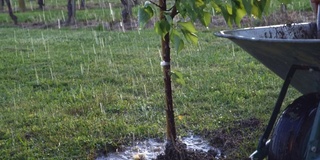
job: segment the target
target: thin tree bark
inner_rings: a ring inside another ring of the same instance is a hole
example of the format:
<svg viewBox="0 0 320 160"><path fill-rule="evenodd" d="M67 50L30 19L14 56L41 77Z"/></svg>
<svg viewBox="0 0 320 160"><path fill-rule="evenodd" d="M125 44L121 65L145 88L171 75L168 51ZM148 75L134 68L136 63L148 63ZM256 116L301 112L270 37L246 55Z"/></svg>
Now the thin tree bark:
<svg viewBox="0 0 320 160"><path fill-rule="evenodd" d="M40 10L43 10L45 5L44 2L44 0L38 0L38 5Z"/></svg>
<svg viewBox="0 0 320 160"><path fill-rule="evenodd" d="M22 12L25 12L26 10L25 0L20 0L18 1L19 3L19 7Z"/></svg>
<svg viewBox="0 0 320 160"><path fill-rule="evenodd" d="M130 14L128 0L121 0L122 6L123 4L123 9L121 15L122 15L122 19L124 23L128 22L130 18Z"/></svg>
<svg viewBox="0 0 320 160"><path fill-rule="evenodd" d="M122 18L124 23L130 22L130 21L132 17L132 8L136 5L138 4L138 0L121 0L121 2L123 6L122 14Z"/></svg>
<svg viewBox="0 0 320 160"><path fill-rule="evenodd" d="M13 12L11 5L10 0L5 0L7 4L8 10L8 12L11 18L14 22L15 26L16 25L18 24L18 20L17 16L14 15Z"/></svg>
<svg viewBox="0 0 320 160"><path fill-rule="evenodd" d="M80 5L80 9L85 9L86 8L85 5L85 0L81 0Z"/></svg>
<svg viewBox="0 0 320 160"><path fill-rule="evenodd" d="M280 8L281 13L286 13L287 11L287 5L283 3L281 3Z"/></svg>
<svg viewBox="0 0 320 160"><path fill-rule="evenodd" d="M4 9L4 4L5 6L4 1L5 0L0 0L0 11L3 11Z"/></svg>
<svg viewBox="0 0 320 160"><path fill-rule="evenodd" d="M67 25L74 24L75 24L75 20L76 8L75 0L68 0L67 8L68 12L68 18L66 22Z"/></svg>
<svg viewBox="0 0 320 160"><path fill-rule="evenodd" d="M166 137L168 142L176 143L176 130L174 116L173 102L172 93L171 77L170 75L171 71L170 60L170 44L169 33L167 33L164 38L161 38L162 59L163 60L162 64L163 68L164 82L165 91L166 107L166 117L167 129L167 133ZM166 0L159 0L160 12L160 20L166 20L164 14L166 10Z"/></svg>

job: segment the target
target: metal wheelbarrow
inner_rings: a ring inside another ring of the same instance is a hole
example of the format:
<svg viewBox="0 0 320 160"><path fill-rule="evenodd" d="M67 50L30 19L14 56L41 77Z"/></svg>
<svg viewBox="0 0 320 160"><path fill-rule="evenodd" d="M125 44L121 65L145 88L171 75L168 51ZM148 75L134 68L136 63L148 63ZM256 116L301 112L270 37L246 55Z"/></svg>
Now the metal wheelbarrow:
<svg viewBox="0 0 320 160"><path fill-rule="evenodd" d="M249 158L254 159L261 160L267 157L270 160L313 160L320 159L320 66L320 39L317 39L317 23L296 23L294 24L289 24L268 26L225 31L221 31L215 34L216 36L230 39L284 80L282 88L275 104L274 109L267 126L259 141L257 149ZM303 95L295 100L280 114L280 109L290 84Z"/></svg>

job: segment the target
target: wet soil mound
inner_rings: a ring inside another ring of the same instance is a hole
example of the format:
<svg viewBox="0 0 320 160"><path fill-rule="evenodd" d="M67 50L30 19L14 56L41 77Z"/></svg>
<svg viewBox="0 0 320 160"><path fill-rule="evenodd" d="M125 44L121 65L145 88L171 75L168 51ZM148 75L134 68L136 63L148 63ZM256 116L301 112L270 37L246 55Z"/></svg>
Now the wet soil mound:
<svg viewBox="0 0 320 160"><path fill-rule="evenodd" d="M247 141L252 141L258 137L249 131L253 130L257 130L255 129L263 130L263 126L258 118L252 118L236 121L234 121L231 125L217 130L211 131L204 131L203 134L208 141L209 139L210 145L216 147L207 151L207 152L199 150L188 150L186 145L182 142L178 142L174 145L168 143L166 146L165 153L157 156L156 160L218 160L229 160L233 159L244 160L248 160L248 155L242 156L244 155L238 155L239 150L239 146ZM256 146L252 146L251 151L253 152Z"/></svg>
<svg viewBox="0 0 320 160"><path fill-rule="evenodd" d="M219 151L214 149L211 149L207 152L199 150L193 150L187 149L187 145L181 142L178 142L174 144L172 143L167 143L166 146L165 153L158 156L157 156L156 160L213 160L219 158L216 156L219 156Z"/></svg>

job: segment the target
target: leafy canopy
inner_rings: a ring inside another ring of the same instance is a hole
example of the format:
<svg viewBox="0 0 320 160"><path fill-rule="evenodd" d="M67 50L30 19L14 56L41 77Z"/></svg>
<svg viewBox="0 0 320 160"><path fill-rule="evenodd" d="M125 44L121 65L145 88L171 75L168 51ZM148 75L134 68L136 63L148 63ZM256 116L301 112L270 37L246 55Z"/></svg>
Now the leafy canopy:
<svg viewBox="0 0 320 160"><path fill-rule="evenodd" d="M158 33L162 37L169 33L171 42L175 49L178 54L184 47L184 39L194 44L198 44L198 38L196 34L196 30L193 22L200 22L203 26L208 27L211 21L211 13L214 12L217 14L222 14L222 15L229 26L232 26L232 24L236 24L240 27L240 22L242 18L246 15L261 18L263 12L265 12L268 8L271 0L174 0L173 3L169 3L173 6L166 6L170 9L164 11L165 15L164 16L165 18L160 20L156 22L154 28L156 33ZM145 25L155 14L156 9L162 9L156 2L150 1L146 1L144 6L140 7L138 13L139 23L139 27L143 28ZM178 20L174 20L175 16L179 16Z"/></svg>

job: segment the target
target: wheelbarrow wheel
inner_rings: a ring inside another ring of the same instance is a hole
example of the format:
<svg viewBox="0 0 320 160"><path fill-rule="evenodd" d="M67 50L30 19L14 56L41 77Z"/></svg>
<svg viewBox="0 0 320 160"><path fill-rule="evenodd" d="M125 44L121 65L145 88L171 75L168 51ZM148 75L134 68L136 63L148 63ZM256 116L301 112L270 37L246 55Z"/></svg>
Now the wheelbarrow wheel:
<svg viewBox="0 0 320 160"><path fill-rule="evenodd" d="M301 160L305 159L307 145L309 138L312 126L316 112L317 106L319 105L320 97L320 93L311 93L300 97L287 107L280 117L274 129L269 147L268 160Z"/></svg>

